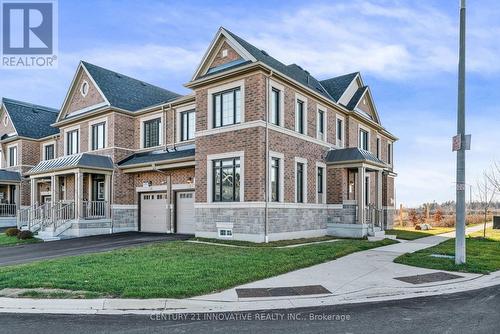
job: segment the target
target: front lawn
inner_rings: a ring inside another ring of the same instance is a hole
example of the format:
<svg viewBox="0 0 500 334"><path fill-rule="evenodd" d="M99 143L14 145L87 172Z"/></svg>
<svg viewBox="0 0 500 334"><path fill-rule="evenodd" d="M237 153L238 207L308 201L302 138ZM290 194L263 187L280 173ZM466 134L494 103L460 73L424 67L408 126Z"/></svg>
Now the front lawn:
<svg viewBox="0 0 500 334"><path fill-rule="evenodd" d="M434 227L430 230L424 230L426 231L419 230L415 230L414 227L404 227L398 226L393 229L384 231L389 235L396 235L398 239L413 240L434 235L446 233L454 231L454 227Z"/></svg>
<svg viewBox="0 0 500 334"><path fill-rule="evenodd" d="M470 234L466 241L466 264L462 265L455 265L454 259L431 257L430 254L440 254L454 256L455 240L451 239L433 247L425 249L412 253L405 254L395 259L395 262L414 266L440 270L457 271L476 273L489 273L495 271L500 270L500 231L488 229L487 232L487 239L482 239L482 231Z"/></svg>
<svg viewBox="0 0 500 334"><path fill-rule="evenodd" d="M8 267L0 267L0 290L4 288L46 288L85 291L103 296L131 298L179 298L211 293L238 285L273 276L335 259L354 252L391 244L396 242L388 239L376 242L370 242L366 240L342 240L335 242L309 245L293 248L242 248L180 242L166 242L96 254L83 255Z"/></svg>
<svg viewBox="0 0 500 334"><path fill-rule="evenodd" d="M304 238L285 240L274 241L266 243L256 243L247 241L218 239L208 238L194 238L193 240L202 242L206 242L219 244L223 244L235 246L248 247L281 247L297 245L311 243L323 242L327 241L338 240L338 237L330 236L320 236L322 237Z"/></svg>
<svg viewBox="0 0 500 334"><path fill-rule="evenodd" d="M34 238L21 240L19 239L15 236L8 236L4 233L0 233L0 247L3 246L11 246L20 244L31 243L41 241L38 239Z"/></svg>

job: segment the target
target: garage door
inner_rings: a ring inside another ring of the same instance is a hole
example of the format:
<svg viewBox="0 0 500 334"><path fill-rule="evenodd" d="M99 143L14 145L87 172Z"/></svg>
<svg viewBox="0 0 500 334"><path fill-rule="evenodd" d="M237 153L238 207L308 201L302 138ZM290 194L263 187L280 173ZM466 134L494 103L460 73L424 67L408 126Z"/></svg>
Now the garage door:
<svg viewBox="0 0 500 334"><path fill-rule="evenodd" d="M195 227L194 204L194 191L188 192L177 192L176 199L176 221L177 227L176 232L183 234L195 234Z"/></svg>
<svg viewBox="0 0 500 334"><path fill-rule="evenodd" d="M142 193L141 196L141 231L146 232L152 232L167 233L167 193Z"/></svg>

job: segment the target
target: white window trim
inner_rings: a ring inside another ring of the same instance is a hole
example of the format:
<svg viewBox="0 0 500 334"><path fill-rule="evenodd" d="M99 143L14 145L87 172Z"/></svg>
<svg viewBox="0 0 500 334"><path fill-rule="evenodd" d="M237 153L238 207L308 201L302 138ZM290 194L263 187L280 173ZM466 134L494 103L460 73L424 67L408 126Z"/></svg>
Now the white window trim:
<svg viewBox="0 0 500 334"><path fill-rule="evenodd" d="M88 151L96 151L109 148L108 147L108 138L109 134L108 129L108 117L104 117L99 119L93 120L88 123ZM93 138L92 133L92 126L100 123L104 123L104 148L95 150L92 150L92 142Z"/></svg>
<svg viewBox="0 0 500 334"><path fill-rule="evenodd" d="M336 146L340 148L346 147L345 146L345 133L346 129L345 118L342 116L337 114L336 116L335 125L335 132ZM338 136L338 132L337 134L338 128L338 120L341 120L342 122L342 136L341 143L339 143Z"/></svg>
<svg viewBox="0 0 500 334"><path fill-rule="evenodd" d="M151 149L163 146L164 145L163 141L164 141L163 135L165 122L164 121L164 113L161 111L156 113L141 117L139 120L140 122L140 149ZM159 136L159 145L157 146L148 147L144 147L144 124L145 122L151 120L156 119L160 117Z"/></svg>
<svg viewBox="0 0 500 334"><path fill-rule="evenodd" d="M316 162L316 172L315 176L316 192L315 190L316 202L318 204L326 204L327 189L327 185L326 178L327 177L326 164L321 162ZM317 188L318 182L318 170L319 168L323 168L323 178L322 183L323 187L323 199L321 203L319 201Z"/></svg>
<svg viewBox="0 0 500 334"><path fill-rule="evenodd" d="M240 158L240 202L244 202L244 186L245 182L244 173L245 166L244 155L244 151L235 151L233 152L229 152L217 154L207 155L207 203L220 203L213 201L213 170L212 165L214 160L233 158Z"/></svg>
<svg viewBox="0 0 500 334"><path fill-rule="evenodd" d="M317 139L322 141L327 142L328 125L327 116L327 108L322 105L317 104L316 113L316 137ZM320 138L319 127L319 113L320 109L322 111L324 116L323 123L324 128L323 131L323 138Z"/></svg>
<svg viewBox="0 0 500 334"><path fill-rule="evenodd" d="M367 145L368 143L367 151L371 152L371 145L370 140L371 142L371 129L361 124L358 124L358 129L357 133L358 141L358 148L361 148L361 143L360 130L363 130L367 132Z"/></svg>
<svg viewBox="0 0 500 334"><path fill-rule="evenodd" d="M42 146L42 150L41 155L44 161L47 160L45 154L46 153L45 148L47 146L53 145L54 147L54 160L56 157L56 141L48 141L50 142L43 143Z"/></svg>
<svg viewBox="0 0 500 334"><path fill-rule="evenodd" d="M68 146L67 133L72 131L77 130L78 132L78 150L77 154L80 153L82 148L80 142L81 144L81 136L80 125L76 125L71 127L65 128L63 129L64 143L64 154L62 155L67 156L68 154L68 149L67 151Z"/></svg>
<svg viewBox="0 0 500 334"><path fill-rule="evenodd" d="M394 142L388 141L387 142L387 160L389 160L389 155L390 157L390 163L388 162L390 166L393 166L394 160ZM389 150L389 146L390 144L390 148Z"/></svg>
<svg viewBox="0 0 500 334"><path fill-rule="evenodd" d="M80 86L80 92L83 97L86 97L90 89L90 85L87 80L83 80ZM87 92L84 92L84 88L85 84L87 87Z"/></svg>
<svg viewBox="0 0 500 334"><path fill-rule="evenodd" d="M19 146L17 142L16 144L12 144L7 146L6 162L6 166L9 167L14 167L19 165ZM14 147L16 148L15 161L14 165L10 165L10 149L12 148Z"/></svg>
<svg viewBox="0 0 500 334"><path fill-rule="evenodd" d="M278 202L284 202L284 154L279 152L269 151L269 162L268 175L271 175L271 158L275 158L279 159L279 193ZM269 178L268 191L268 201L271 202L271 181Z"/></svg>
<svg viewBox="0 0 500 334"><path fill-rule="evenodd" d="M284 117L285 117L284 108L285 110L284 99L285 86L280 84L279 83L275 81L270 79L269 82L269 89L268 96L269 94L268 112L268 116L267 118L268 122L277 126L284 126L285 122ZM280 110L279 121L280 119L279 124L275 124L271 122L271 113L272 109L271 100L272 92L273 88L274 88L280 91L279 97L280 99L280 104L279 106Z"/></svg>
<svg viewBox="0 0 500 334"><path fill-rule="evenodd" d="M176 144L184 143L188 143L194 141L196 137L196 107L195 103L190 105L178 108L175 110L176 116L176 133L175 140ZM192 110L195 112L195 130L193 138L188 140L182 141L181 140L181 114L184 112L189 111Z"/></svg>
<svg viewBox="0 0 500 334"><path fill-rule="evenodd" d="M304 96L298 93L295 93L295 101L294 105L295 115L295 132L300 133L298 129L297 107L297 101L299 100L303 102L303 108L304 106L303 115L303 121L304 131L303 135L307 135L308 133L308 121L307 123L308 115L308 104L307 97Z"/></svg>
<svg viewBox="0 0 500 334"><path fill-rule="evenodd" d="M303 180L304 178L303 191L304 191L303 198L304 199L302 204L304 204L308 203L308 195L307 197L308 189L308 181L307 183L308 177L308 170L307 166L308 160L303 158L297 157L295 157L294 162L294 166L295 170L294 174L295 176L294 181L294 186L295 190L294 195L294 201L295 203L299 203L297 200L298 195L297 182L297 164L301 162L304 166L304 171Z"/></svg>
<svg viewBox="0 0 500 334"><path fill-rule="evenodd" d="M214 87L207 90L207 112L208 110L207 117L207 129L213 129L214 110L213 109L213 95L220 92L240 87L240 94L241 98L240 105L240 122L235 124L223 126L223 127L227 128L238 125L245 122L245 84L244 79L236 81Z"/></svg>

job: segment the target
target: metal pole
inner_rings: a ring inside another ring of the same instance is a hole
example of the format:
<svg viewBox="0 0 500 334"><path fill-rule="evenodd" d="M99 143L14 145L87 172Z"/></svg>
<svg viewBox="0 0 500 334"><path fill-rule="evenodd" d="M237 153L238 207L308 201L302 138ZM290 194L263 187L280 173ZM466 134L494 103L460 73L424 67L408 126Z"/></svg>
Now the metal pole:
<svg viewBox="0 0 500 334"><path fill-rule="evenodd" d="M466 10L465 0L460 0L460 26L459 49L459 69L458 87L457 134L461 140L461 144L457 152L456 190L456 224L455 253L455 264L463 264L466 262L465 227L465 142L464 144L465 136L465 43L466 45L465 36Z"/></svg>

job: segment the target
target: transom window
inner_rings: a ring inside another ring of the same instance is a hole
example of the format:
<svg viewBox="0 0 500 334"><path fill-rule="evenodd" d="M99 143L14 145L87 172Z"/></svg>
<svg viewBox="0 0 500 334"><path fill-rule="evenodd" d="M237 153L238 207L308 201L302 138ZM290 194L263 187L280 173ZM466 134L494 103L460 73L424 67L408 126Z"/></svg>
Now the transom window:
<svg viewBox="0 0 500 334"><path fill-rule="evenodd" d="M17 164L17 146L13 146L8 148L8 161L9 167L16 166Z"/></svg>
<svg viewBox="0 0 500 334"><path fill-rule="evenodd" d="M297 163L296 170L296 187L297 191L296 196L296 202L299 203L303 203L304 201L304 164L302 163Z"/></svg>
<svg viewBox="0 0 500 334"><path fill-rule="evenodd" d="M304 101L297 99L296 102L296 131L302 134L306 133L305 132L304 116L305 111L304 110Z"/></svg>
<svg viewBox="0 0 500 334"><path fill-rule="evenodd" d="M190 110L181 113L181 141L186 141L194 138L195 126L195 110Z"/></svg>
<svg viewBox="0 0 500 334"><path fill-rule="evenodd" d="M214 113L213 126L214 128L219 127L231 125L235 124L240 123L241 119L241 92L239 87L237 88L214 94L213 95L213 107Z"/></svg>
<svg viewBox="0 0 500 334"><path fill-rule="evenodd" d="M46 145L44 148L44 160L49 160L54 159L54 144L49 144L51 145Z"/></svg>
<svg viewBox="0 0 500 334"><path fill-rule="evenodd" d="M325 114L324 110L318 109L317 122L318 139L323 140L325 139Z"/></svg>
<svg viewBox="0 0 500 334"><path fill-rule="evenodd" d="M91 129L92 135L92 150L104 149L105 145L105 122L103 122L96 124L92 125Z"/></svg>
<svg viewBox="0 0 500 334"><path fill-rule="evenodd" d="M281 195L279 190L280 186L280 159L278 158L271 158L271 171L270 175L271 191L271 201L276 202L280 201L279 200Z"/></svg>
<svg viewBox="0 0 500 334"><path fill-rule="evenodd" d="M77 154L79 151L79 131L77 130L73 130L68 132L67 131L66 137L67 135L67 155Z"/></svg>
<svg viewBox="0 0 500 334"><path fill-rule="evenodd" d="M240 201L240 158L231 158L225 159L213 160L213 202L235 202Z"/></svg>
<svg viewBox="0 0 500 334"><path fill-rule="evenodd" d="M359 148L360 148L367 151L369 150L369 136L368 131L361 129L359 131Z"/></svg>
<svg viewBox="0 0 500 334"><path fill-rule="evenodd" d="M161 144L161 118L155 118L157 119L148 120L143 122L143 131L144 135L143 142L143 147L146 148L158 146Z"/></svg>
<svg viewBox="0 0 500 334"><path fill-rule="evenodd" d="M271 93L271 107L270 122L276 125L280 125L280 111L281 113L280 106L281 100L280 94L281 94L279 89L273 87Z"/></svg>

